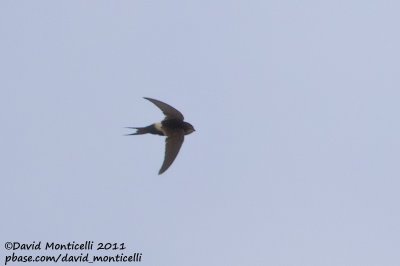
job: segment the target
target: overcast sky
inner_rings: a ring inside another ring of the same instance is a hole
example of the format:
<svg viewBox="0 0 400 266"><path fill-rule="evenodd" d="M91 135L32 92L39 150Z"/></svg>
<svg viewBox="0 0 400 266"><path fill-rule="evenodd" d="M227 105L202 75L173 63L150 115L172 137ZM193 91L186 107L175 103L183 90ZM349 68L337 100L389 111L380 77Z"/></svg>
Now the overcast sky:
<svg viewBox="0 0 400 266"><path fill-rule="evenodd" d="M142 265L201 266L205 265L360 266L400 266L400 171L399 167L400 143L400 34L400 1L288 1L226 0L216 1L150 0L126 1L0 1L0 132L1 217L0 223L1 261L13 252L4 249L5 241L66 243L70 241L124 242L127 248L123 254L142 252ZM162 175L157 175L164 157L164 137L151 135L129 136L127 126L145 126L164 119L160 109L141 97L151 97L169 103L184 114L187 121L194 125L196 132L188 136L174 164ZM60 252L14 251L21 255L56 255ZM90 254L111 255L118 252L94 251Z"/></svg>

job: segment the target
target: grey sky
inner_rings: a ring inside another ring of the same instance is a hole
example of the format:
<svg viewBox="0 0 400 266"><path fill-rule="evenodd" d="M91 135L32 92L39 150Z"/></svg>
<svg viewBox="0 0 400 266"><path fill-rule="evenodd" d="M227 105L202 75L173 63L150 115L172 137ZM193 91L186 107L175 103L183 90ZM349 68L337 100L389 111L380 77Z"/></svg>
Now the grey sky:
<svg viewBox="0 0 400 266"><path fill-rule="evenodd" d="M2 190L1 197L1 261L8 252L4 248L5 241L81 241L126 242L128 254L136 251L144 253L141 265L260 265L305 266L316 265L383 266L400 265L399 160L400 68L399 1L124 1L0 1L0 145ZM162 120L162 113L142 96L165 101L180 110L197 131L187 137L178 158L165 174L157 176L164 154L164 139L157 136L122 136L129 132L124 126L144 126Z"/></svg>

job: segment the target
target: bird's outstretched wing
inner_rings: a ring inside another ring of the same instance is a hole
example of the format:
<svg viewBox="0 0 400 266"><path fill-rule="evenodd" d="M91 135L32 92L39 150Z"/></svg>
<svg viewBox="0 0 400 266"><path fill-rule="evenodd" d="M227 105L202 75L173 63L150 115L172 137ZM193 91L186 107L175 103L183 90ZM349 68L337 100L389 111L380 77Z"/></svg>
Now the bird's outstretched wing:
<svg viewBox="0 0 400 266"><path fill-rule="evenodd" d="M175 119L184 120L184 117L181 112L180 112L173 107L161 101L150 98L144 97L144 99L146 99L153 103L154 104L160 109L161 109L164 114L165 114L166 118L171 119L171 118Z"/></svg>
<svg viewBox="0 0 400 266"><path fill-rule="evenodd" d="M178 130L180 131L176 131L171 134L166 138L165 153L164 161L159 171L159 175L166 171L171 165L174 161L177 156L182 145L184 141L184 131L182 130Z"/></svg>

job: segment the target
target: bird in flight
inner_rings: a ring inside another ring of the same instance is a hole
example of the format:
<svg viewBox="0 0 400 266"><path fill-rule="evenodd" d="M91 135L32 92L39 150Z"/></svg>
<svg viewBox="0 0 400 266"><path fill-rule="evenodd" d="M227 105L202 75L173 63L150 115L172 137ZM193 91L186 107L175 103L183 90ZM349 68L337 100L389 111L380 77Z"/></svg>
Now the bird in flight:
<svg viewBox="0 0 400 266"><path fill-rule="evenodd" d="M138 130L136 132L128 135L139 135L148 133L157 135L166 136L165 150L165 154L163 163L159 171L159 175L165 172L172 164L177 156L182 145L184 140L184 136L190 134L195 131L194 127L189 123L185 122L183 114L173 107L165 103L155 99L144 97L144 99L148 100L157 106L164 113L165 117L161 122L150 125L146 127L127 127L129 128Z"/></svg>

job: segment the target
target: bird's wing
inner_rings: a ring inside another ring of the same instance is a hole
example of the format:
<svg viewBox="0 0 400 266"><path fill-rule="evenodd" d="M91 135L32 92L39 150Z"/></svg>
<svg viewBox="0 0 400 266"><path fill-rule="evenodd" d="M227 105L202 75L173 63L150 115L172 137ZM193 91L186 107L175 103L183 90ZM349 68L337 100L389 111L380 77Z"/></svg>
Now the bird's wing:
<svg viewBox="0 0 400 266"><path fill-rule="evenodd" d="M164 161L159 171L159 175L166 171L171 165L174 161L177 156L182 145L184 141L184 133L183 129L178 131L174 131L174 132L170 134L169 133L167 139L166 137L165 154Z"/></svg>
<svg viewBox="0 0 400 266"><path fill-rule="evenodd" d="M172 118L182 120L184 120L184 117L181 112L180 112L173 107L161 101L150 98L144 97L144 99L146 99L153 103L154 104L159 108L160 108L165 115L168 119Z"/></svg>

